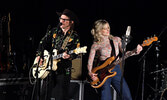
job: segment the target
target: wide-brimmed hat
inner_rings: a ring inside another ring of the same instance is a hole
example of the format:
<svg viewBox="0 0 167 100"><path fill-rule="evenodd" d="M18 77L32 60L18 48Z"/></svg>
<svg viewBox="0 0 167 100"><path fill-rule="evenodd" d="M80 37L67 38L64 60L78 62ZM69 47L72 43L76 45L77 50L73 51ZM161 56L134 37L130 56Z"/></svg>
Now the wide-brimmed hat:
<svg viewBox="0 0 167 100"><path fill-rule="evenodd" d="M68 9L66 9L62 12L56 12L58 16L65 15L69 17L70 19L70 20L74 21L74 22L78 27L79 23L79 20L76 14L70 10Z"/></svg>

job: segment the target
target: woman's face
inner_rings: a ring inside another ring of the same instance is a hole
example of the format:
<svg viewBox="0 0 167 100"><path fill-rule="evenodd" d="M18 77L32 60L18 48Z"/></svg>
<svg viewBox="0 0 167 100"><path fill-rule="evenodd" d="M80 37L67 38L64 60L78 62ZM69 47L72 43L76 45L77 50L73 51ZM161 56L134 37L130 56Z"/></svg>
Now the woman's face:
<svg viewBox="0 0 167 100"><path fill-rule="evenodd" d="M110 28L108 23L104 25L101 31L102 35L105 36L109 36L110 34Z"/></svg>

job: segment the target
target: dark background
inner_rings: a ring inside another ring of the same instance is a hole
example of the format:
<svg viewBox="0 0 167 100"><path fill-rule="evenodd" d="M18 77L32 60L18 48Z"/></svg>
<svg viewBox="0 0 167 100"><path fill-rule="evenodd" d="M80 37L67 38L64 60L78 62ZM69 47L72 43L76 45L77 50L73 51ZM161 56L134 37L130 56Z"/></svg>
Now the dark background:
<svg viewBox="0 0 167 100"><path fill-rule="evenodd" d="M132 38L130 42L127 46L127 50L131 50L136 48L137 44L140 44L149 37L158 36L160 42L157 46L155 41L152 46L144 47L140 55L134 56L126 60L124 70L124 75L130 88L134 100L141 100L142 78L143 68L143 55L145 54L146 61L145 68L145 85L144 92L145 100L150 96L154 98L155 79L156 74L151 74L151 72L157 71L156 65L159 65L158 70L162 70L162 68L167 68L167 57L166 53L167 47L166 48L167 29L167 18L165 1L141 0L92 0L82 0L84 1L76 0L58 0L22 0L18 1L14 0L13 1L7 0L0 5L2 5L0 9L1 16L11 14L11 40L12 52L16 52L16 61L15 63L19 72L16 73L20 73L26 76L28 75L28 71L33 63L38 45L41 38L45 35L48 24L53 27L57 25L58 21L58 17L56 12L61 12L66 8L71 10L77 14L80 21L80 25L76 28L81 38L81 46L88 46L87 53L83 55L83 66L82 64L83 71L83 75L82 79L85 80L88 56L91 44L92 44L92 37L90 31L94 22L99 19L105 19L110 22L111 28L111 34L122 37L125 34L127 26L132 26L131 34ZM166 83L167 80L161 77L166 74L166 71L160 71L158 74L158 85L159 83L158 90L161 95L160 89L163 79ZM161 51L156 52L156 45ZM157 59L156 53L159 53L159 58ZM165 86L163 89L167 88Z"/></svg>

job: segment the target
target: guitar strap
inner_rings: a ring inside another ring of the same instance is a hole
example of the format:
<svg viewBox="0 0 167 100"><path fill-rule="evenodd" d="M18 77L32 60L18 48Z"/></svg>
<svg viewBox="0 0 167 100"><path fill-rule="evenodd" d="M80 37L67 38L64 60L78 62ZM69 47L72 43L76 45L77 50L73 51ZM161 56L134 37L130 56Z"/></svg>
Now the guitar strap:
<svg viewBox="0 0 167 100"><path fill-rule="evenodd" d="M71 31L69 36L67 36L62 45L61 49L64 50L71 36L73 32L73 30Z"/></svg>
<svg viewBox="0 0 167 100"><path fill-rule="evenodd" d="M112 39L111 38L110 43L112 47L111 57L114 56L116 56L115 51L115 47Z"/></svg>

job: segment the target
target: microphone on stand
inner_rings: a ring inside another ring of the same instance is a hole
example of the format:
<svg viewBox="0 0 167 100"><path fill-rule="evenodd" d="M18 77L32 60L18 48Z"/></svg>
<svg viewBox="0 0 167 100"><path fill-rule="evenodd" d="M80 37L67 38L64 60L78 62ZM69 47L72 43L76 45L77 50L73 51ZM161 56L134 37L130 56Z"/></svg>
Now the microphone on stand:
<svg viewBox="0 0 167 100"><path fill-rule="evenodd" d="M60 27L62 25L61 21L58 25Z"/></svg>
<svg viewBox="0 0 167 100"><path fill-rule="evenodd" d="M57 31L59 30L61 25L62 25L61 21L60 24L59 22L56 28L58 29L55 31L59 32Z"/></svg>
<svg viewBox="0 0 167 100"><path fill-rule="evenodd" d="M128 26L126 31L125 40L125 45L127 45L129 43L130 39L131 26Z"/></svg>

